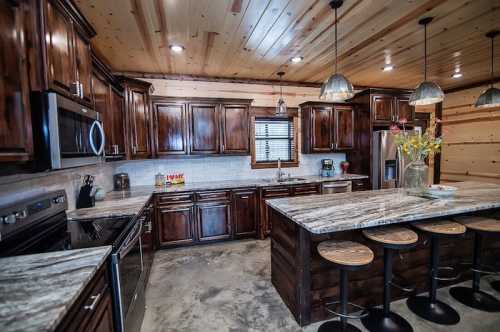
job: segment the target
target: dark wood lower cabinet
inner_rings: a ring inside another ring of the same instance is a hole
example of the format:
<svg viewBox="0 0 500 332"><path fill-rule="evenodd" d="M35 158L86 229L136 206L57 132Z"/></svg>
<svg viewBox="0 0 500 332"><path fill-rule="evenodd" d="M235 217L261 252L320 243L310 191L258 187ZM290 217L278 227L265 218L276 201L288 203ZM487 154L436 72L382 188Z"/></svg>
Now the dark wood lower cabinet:
<svg viewBox="0 0 500 332"><path fill-rule="evenodd" d="M194 221L194 204L190 203L191 204L186 204L166 206L157 206L156 222L157 240L160 247L180 245L190 244L195 242Z"/></svg>
<svg viewBox="0 0 500 332"><path fill-rule="evenodd" d="M249 237L253 237L257 235L257 194L256 190L253 189L249 190L234 191L233 195L232 203L233 219L233 234L235 238Z"/></svg>
<svg viewBox="0 0 500 332"><path fill-rule="evenodd" d="M231 237L231 228L230 219L231 215L230 210L230 202L227 201L203 203L197 205L197 222L198 240L201 242L215 240L227 239Z"/></svg>
<svg viewBox="0 0 500 332"><path fill-rule="evenodd" d="M66 316L56 329L59 332L83 331L90 332L103 332L114 331L113 322L113 313L108 264L105 262L101 268L85 290L75 303Z"/></svg>

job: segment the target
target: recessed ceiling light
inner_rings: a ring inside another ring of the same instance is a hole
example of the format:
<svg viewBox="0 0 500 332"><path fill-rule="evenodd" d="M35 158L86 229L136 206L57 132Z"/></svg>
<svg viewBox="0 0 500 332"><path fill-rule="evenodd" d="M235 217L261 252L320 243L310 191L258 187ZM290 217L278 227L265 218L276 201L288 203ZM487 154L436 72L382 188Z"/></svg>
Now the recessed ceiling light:
<svg viewBox="0 0 500 332"><path fill-rule="evenodd" d="M460 78L464 75L460 72L455 72L452 76L452 78Z"/></svg>
<svg viewBox="0 0 500 332"><path fill-rule="evenodd" d="M391 64L387 64L381 69L384 71L392 71L394 68L395 67Z"/></svg>
<svg viewBox="0 0 500 332"><path fill-rule="evenodd" d="M303 61L304 58L301 56L297 56L292 58L291 57L291 61L294 63L298 63L302 61Z"/></svg>
<svg viewBox="0 0 500 332"><path fill-rule="evenodd" d="M184 51L185 49L185 47L180 45L172 44L174 45L170 45L169 47L173 52L180 53Z"/></svg>

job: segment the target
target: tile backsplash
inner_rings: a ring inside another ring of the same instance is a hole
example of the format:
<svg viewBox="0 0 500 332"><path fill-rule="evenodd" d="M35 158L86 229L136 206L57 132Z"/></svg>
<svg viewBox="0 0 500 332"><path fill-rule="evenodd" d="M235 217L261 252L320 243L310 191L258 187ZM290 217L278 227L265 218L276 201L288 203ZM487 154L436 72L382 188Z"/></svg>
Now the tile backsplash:
<svg viewBox="0 0 500 332"><path fill-rule="evenodd" d="M115 171L128 173L132 186L143 185L154 185L154 175L158 173L163 173L164 175L176 173L184 173L187 182L192 182L234 180L262 178L271 178L276 176L277 169L251 169L250 156L227 156L225 157L208 157L192 159L160 159L119 162ZM331 153L327 154L300 155L300 162L299 167L287 168L282 168L286 174L291 173L292 176L315 175L319 174L322 159L329 158L334 160L335 168L338 173L339 169L339 163L347 157L342 153Z"/></svg>

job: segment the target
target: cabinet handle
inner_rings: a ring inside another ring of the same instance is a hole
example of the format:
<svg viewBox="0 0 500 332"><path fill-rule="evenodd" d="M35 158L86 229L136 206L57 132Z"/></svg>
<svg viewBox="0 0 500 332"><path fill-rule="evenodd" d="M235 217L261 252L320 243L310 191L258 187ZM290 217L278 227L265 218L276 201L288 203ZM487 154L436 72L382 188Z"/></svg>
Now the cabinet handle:
<svg viewBox="0 0 500 332"><path fill-rule="evenodd" d="M89 305L85 305L84 308L86 310L93 311L98 303L101 296L101 293L96 294L98 295L94 295L90 297L93 300L91 304Z"/></svg>
<svg viewBox="0 0 500 332"><path fill-rule="evenodd" d="M247 199L250 197L248 196L242 196L239 198L243 199Z"/></svg>
<svg viewBox="0 0 500 332"><path fill-rule="evenodd" d="M79 83L79 86L80 98L84 99L82 98L84 98L83 85L82 83Z"/></svg>
<svg viewBox="0 0 500 332"><path fill-rule="evenodd" d="M72 95L80 97L80 87L79 82L75 81L76 82L71 83L70 87L70 91L72 94Z"/></svg>

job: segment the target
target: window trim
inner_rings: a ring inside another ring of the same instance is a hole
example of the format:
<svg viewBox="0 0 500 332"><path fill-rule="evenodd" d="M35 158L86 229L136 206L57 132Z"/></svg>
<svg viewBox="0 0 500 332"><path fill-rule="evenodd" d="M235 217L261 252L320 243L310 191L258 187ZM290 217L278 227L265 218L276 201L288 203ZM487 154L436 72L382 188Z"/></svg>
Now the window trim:
<svg viewBox="0 0 500 332"><path fill-rule="evenodd" d="M250 146L251 156L251 168L254 169L278 168L278 162L256 162L255 151L255 144L256 140L255 133L255 124L256 118L271 118L268 116L258 116L252 115L250 119L250 132L251 142ZM281 168L295 167L299 167L298 141L299 122L299 118L296 116L290 116L287 118L292 119L294 128L293 129L293 138L294 152L292 157L292 161L281 162Z"/></svg>

